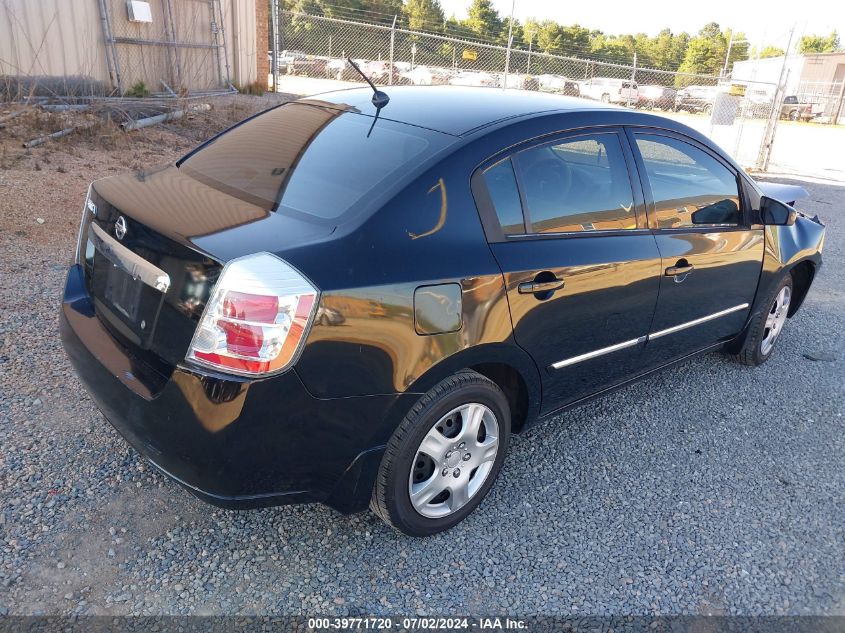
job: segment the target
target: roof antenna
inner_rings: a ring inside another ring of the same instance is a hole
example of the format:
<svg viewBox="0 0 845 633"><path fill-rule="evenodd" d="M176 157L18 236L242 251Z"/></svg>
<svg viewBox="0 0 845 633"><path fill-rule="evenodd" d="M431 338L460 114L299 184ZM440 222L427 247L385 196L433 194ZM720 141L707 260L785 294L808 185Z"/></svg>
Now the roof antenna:
<svg viewBox="0 0 845 633"><path fill-rule="evenodd" d="M388 104L390 98L385 92L378 90L374 84L351 58L347 58L347 60L352 66L364 79L367 82L374 92L372 99L373 105L379 110Z"/></svg>

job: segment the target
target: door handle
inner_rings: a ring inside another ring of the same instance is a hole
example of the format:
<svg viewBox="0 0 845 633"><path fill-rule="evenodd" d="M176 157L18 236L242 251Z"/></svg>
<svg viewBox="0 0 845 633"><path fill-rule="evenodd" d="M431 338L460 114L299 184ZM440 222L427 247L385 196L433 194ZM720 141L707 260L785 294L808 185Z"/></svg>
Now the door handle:
<svg viewBox="0 0 845 633"><path fill-rule="evenodd" d="M521 294L536 294L549 292L553 292L564 287L566 281L556 278L549 281L539 281L523 282L518 285L518 292Z"/></svg>
<svg viewBox="0 0 845 633"><path fill-rule="evenodd" d="M665 275L675 277L680 276L684 276L694 271L694 266L685 262L679 262L674 266L672 266L665 269Z"/></svg>

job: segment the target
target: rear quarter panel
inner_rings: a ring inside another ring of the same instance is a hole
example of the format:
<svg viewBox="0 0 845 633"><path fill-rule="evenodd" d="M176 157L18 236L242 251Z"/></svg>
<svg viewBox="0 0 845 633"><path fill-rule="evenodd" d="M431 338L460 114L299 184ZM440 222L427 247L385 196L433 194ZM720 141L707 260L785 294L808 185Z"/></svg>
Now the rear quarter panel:
<svg viewBox="0 0 845 633"><path fill-rule="evenodd" d="M322 291L320 306L338 317L314 323L296 369L308 389L318 397L341 397L425 391L429 382L420 380L448 358L481 346L506 345L513 333L501 272L488 247L469 187L472 165L460 150L429 169L357 229L343 237L301 254L297 265L310 274ZM418 286L457 283L462 289L461 314L462 326L458 331L440 334L419 335L414 325L414 291Z"/></svg>

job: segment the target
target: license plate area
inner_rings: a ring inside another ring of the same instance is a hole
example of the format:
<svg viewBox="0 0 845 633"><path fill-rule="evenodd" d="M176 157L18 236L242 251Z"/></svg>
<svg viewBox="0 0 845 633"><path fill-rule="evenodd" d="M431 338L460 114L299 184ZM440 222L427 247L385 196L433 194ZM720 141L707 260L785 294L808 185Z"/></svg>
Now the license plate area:
<svg viewBox="0 0 845 633"><path fill-rule="evenodd" d="M92 293L95 298L95 306L100 317L133 343L144 349L149 349L160 309L163 302L164 294L131 275L108 259L101 252L95 252L92 279Z"/></svg>
<svg viewBox="0 0 845 633"><path fill-rule="evenodd" d="M140 309L141 292L143 284L132 278L119 268L113 266L107 271L104 296L107 302L111 305L130 322L137 322Z"/></svg>

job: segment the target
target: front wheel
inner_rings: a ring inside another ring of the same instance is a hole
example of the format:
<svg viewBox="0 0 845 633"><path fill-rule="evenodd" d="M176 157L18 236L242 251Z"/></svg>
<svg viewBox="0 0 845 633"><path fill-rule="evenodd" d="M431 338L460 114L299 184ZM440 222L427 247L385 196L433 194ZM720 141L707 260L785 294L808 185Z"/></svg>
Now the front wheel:
<svg viewBox="0 0 845 633"><path fill-rule="evenodd" d="M451 528L469 515L481 502L492 486L500 470L506 454L510 435L510 410L506 397L495 383L474 371L464 370L441 382L421 398L400 424L387 446L379 471L370 506L374 513L397 530L412 536L426 536Z"/></svg>
<svg viewBox="0 0 845 633"><path fill-rule="evenodd" d="M768 309L757 316L752 324L741 349L734 357L737 361L750 366L758 366L765 362L772 354L776 343L786 322L793 293L792 275L786 274L770 298Z"/></svg>

